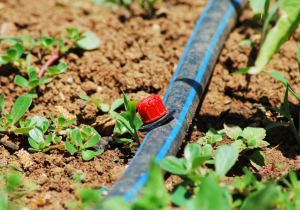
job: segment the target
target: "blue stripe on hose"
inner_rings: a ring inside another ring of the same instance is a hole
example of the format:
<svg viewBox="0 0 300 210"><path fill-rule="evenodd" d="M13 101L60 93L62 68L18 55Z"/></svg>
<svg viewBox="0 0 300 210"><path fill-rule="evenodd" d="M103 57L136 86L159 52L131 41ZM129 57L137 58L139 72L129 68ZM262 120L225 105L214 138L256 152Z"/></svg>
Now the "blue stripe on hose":
<svg viewBox="0 0 300 210"><path fill-rule="evenodd" d="M204 10L198 20L196 24L190 37L182 55L175 72L171 81L168 88L163 100L164 105L166 101L172 87L178 73L180 69L188 51L191 44L197 31L201 24L204 18L204 17L211 6L214 0L210 0L206 6Z"/></svg>
<svg viewBox="0 0 300 210"><path fill-rule="evenodd" d="M163 102L165 105L165 102L168 96L172 86L178 73L181 66L191 44L197 31L201 24L203 20L205 15L211 6L214 0L210 0L203 11L196 24L186 46L182 56L180 60L177 68L174 74L167 91L164 97ZM147 139L151 132L150 130L146 136L140 147L137 152L134 156L126 170L122 173L125 174L127 170L128 169L129 169L131 165L140 152Z"/></svg>
<svg viewBox="0 0 300 210"><path fill-rule="evenodd" d="M172 143L180 129L181 125L184 120L187 113L194 98L196 93L196 91L199 85L205 70L211 57L213 50L214 49L221 34L234 9L234 3L238 3L242 0L234 0L232 4L229 7L221 21L213 37L209 47L196 77L195 82L192 89L191 90L182 110L178 119L177 123L173 129L167 140L158 154L155 161L159 162L161 161L167 152ZM147 172L139 179L129 192L126 193L124 197L125 201L130 201L140 189L144 186L147 181L148 177L148 172Z"/></svg>

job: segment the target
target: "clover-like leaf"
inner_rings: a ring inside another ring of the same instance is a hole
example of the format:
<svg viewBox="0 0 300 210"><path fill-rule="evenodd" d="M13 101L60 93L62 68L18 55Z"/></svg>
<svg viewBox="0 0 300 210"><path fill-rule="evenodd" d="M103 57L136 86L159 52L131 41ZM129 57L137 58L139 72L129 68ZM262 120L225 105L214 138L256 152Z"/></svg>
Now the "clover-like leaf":
<svg viewBox="0 0 300 210"><path fill-rule="evenodd" d="M83 34L84 38L76 42L76 45L81 48L85 50L92 50L98 48L100 46L101 42L97 36L93 33L89 31Z"/></svg>

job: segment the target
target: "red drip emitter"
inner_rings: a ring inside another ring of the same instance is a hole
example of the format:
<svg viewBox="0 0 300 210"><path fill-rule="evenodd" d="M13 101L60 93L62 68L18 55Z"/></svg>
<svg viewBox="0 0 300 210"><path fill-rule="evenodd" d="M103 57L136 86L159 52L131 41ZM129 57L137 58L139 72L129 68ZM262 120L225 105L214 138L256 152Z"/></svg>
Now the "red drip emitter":
<svg viewBox="0 0 300 210"><path fill-rule="evenodd" d="M154 129L154 128L159 126L166 122L169 118L170 119L175 112L175 110L168 112L168 111L165 107L161 99L158 95L152 95L140 101L137 105L137 109L139 113L144 124L139 130L146 130L148 131Z"/></svg>

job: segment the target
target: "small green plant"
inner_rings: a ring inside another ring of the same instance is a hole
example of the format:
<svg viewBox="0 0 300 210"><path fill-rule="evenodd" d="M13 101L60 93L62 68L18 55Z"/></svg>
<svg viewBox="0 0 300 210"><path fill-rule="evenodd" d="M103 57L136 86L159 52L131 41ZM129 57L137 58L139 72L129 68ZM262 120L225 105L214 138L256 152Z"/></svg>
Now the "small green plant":
<svg viewBox="0 0 300 210"><path fill-rule="evenodd" d="M50 74L49 75L53 76L57 76L61 74L66 71L68 67L67 68L67 64L66 64L62 62L63 63L59 63L56 67L56 65L54 65L50 67L46 67L46 71Z"/></svg>
<svg viewBox="0 0 300 210"><path fill-rule="evenodd" d="M136 115L136 106L138 102L139 101L132 101L128 102L128 100L125 94L123 93L124 104L126 112L120 113L122 114L118 114L115 112L111 112L110 115L116 119L117 123L116 125L121 132L124 129L121 127L125 127L128 131L134 138L137 143L137 145L132 144L128 146L131 147L139 147L140 145L139 136L138 138L137 130L141 127L142 123L141 119ZM120 143L132 142L132 140L131 139L114 137L115 140Z"/></svg>
<svg viewBox="0 0 300 210"><path fill-rule="evenodd" d="M32 183L25 183L23 179L23 175L18 173L14 171L10 171L5 173L5 175L1 176L0 177L0 181L3 183L4 180L4 185L2 189L0 187L0 209L3 210L10 210L21 209L21 206L16 202L15 201L22 196L28 192L36 190L36 186ZM2 170L1 173L2 175Z"/></svg>
<svg viewBox="0 0 300 210"><path fill-rule="evenodd" d="M48 83L52 81L52 78L47 78L47 76L46 75L41 78L37 77L37 72L35 68L33 67L29 67L27 71L28 71L29 81L23 77L19 75L16 75L14 79L15 83L19 86L33 88L25 94L33 98L37 98L37 96L38 96L35 88L39 85L42 84Z"/></svg>
<svg viewBox="0 0 300 210"><path fill-rule="evenodd" d="M54 125L49 126L49 122L46 118L39 120L43 122L41 122L37 125L31 130L30 129L29 134L30 138L28 139L29 143L32 147L27 150L31 152L36 152L40 151L45 152L49 151L51 149L65 149L65 146L61 140L62 140L62 135L66 134L68 139L69 138L71 129L73 128L66 128L69 126L73 123L75 122L76 118L71 119L70 121L66 122L66 119L64 115L60 115L57 122L54 117L50 112L50 117L53 122ZM46 132L49 130L50 131L46 136Z"/></svg>
<svg viewBox="0 0 300 210"><path fill-rule="evenodd" d="M70 136L71 137L70 141L65 142L65 146L66 148L70 153L81 152L83 160L87 161L88 160L92 159L95 155L99 155L104 152L102 151L104 150L91 151L93 150L88 150L86 149L92 147L95 145L99 142L100 138L100 136L94 129L84 126L82 131L80 131L76 129L71 131Z"/></svg>
<svg viewBox="0 0 300 210"><path fill-rule="evenodd" d="M110 108L109 110L109 105L107 104L100 103L100 100L98 99L92 99L89 97L83 94L80 94L79 97L84 100L87 100L95 104L98 108L100 110L105 113L109 112Z"/></svg>
<svg viewBox="0 0 300 210"><path fill-rule="evenodd" d="M79 183L83 182L84 178L85 180L86 174L87 173L81 173L77 174L73 174L72 176L75 183Z"/></svg>
<svg viewBox="0 0 300 210"><path fill-rule="evenodd" d="M90 188L81 188L76 191L76 193L79 200L80 201L72 201L69 205L70 208L73 209L82 209L87 210L94 209L95 205L98 206L100 206L102 202L102 200L99 195L96 189Z"/></svg>
<svg viewBox="0 0 300 210"><path fill-rule="evenodd" d="M20 134L25 134L27 133L33 128L31 120L28 120L24 122L20 119L29 107L31 104L32 100L30 97L26 96L22 96L18 97L13 106L10 114L6 114L5 117L5 121L2 121L0 117L0 125L1 124L0 128L0 132L4 132ZM4 95L2 92L0 99L0 116L2 115L2 111L4 110ZM16 125L19 121L20 128L16 127Z"/></svg>
<svg viewBox="0 0 300 210"><path fill-rule="evenodd" d="M224 140L223 139L223 138L222 134L218 134L220 133L218 132L212 128L210 128L204 137L202 137L196 142L200 144L200 145L204 145L209 144L213 146L217 143L216 142Z"/></svg>
<svg viewBox="0 0 300 210"><path fill-rule="evenodd" d="M24 48L23 44L19 43L16 43L13 48L6 50L6 51L5 55L0 55L0 64L5 64L10 63L15 66L19 69L23 69L22 66L22 62L23 64L24 59L21 58L22 54L23 54Z"/></svg>

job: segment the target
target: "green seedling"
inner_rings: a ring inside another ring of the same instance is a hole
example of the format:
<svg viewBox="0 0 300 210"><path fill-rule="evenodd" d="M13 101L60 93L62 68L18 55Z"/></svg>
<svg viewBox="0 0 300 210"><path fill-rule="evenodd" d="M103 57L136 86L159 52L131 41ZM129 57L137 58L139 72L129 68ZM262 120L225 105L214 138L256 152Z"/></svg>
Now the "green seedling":
<svg viewBox="0 0 300 210"><path fill-rule="evenodd" d="M24 60L24 59L21 58L22 55L24 50L24 46L22 44L18 43L16 44L15 44L13 48L7 50L5 54L6 55L0 55L0 64L5 64L10 63L20 69L22 69L22 64Z"/></svg>
<svg viewBox="0 0 300 210"><path fill-rule="evenodd" d="M57 76L61 74L66 71L68 67L67 68L67 64L62 62L63 63L59 63L56 67L55 65L50 67L46 67L46 71L50 74L49 75L53 76Z"/></svg>
<svg viewBox="0 0 300 210"><path fill-rule="evenodd" d="M44 48L48 50L52 51L53 48L56 41L56 39L57 38L53 37L42 36L41 39L41 45L38 47L43 48Z"/></svg>
<svg viewBox="0 0 300 210"><path fill-rule="evenodd" d="M76 118L74 118L66 123L66 119L64 115L59 116L57 122L55 119L51 113L50 112L50 117L53 122L54 125L49 126L49 122L46 118L38 117L38 119L34 119L34 117L31 121L31 124L34 123L34 128L29 131L29 137L28 141L32 148L29 148L28 151L33 152L39 152L37 151L47 152L51 149L65 149L65 146L62 141L62 135L67 135L67 139L69 139L70 133L72 129L73 128L66 128L69 126L73 123L75 122ZM47 135L45 134L48 130L50 131ZM50 144L55 144L53 145Z"/></svg>
<svg viewBox="0 0 300 210"><path fill-rule="evenodd" d="M25 94L33 98L37 98L37 96L38 96L35 88L39 85L48 83L52 81L52 78L47 78L47 75L46 75L41 78L37 77L37 72L35 68L33 67L29 67L28 70L28 74L29 80L28 80L23 77L19 75L15 76L14 80L16 84L23 87L33 88Z"/></svg>
<svg viewBox="0 0 300 210"><path fill-rule="evenodd" d="M217 143L215 142L221 141L223 140L223 136L217 132L217 131L212 128L210 128L206 134L206 136L200 138L197 142L198 143L201 145L204 145L209 144L213 146Z"/></svg>
<svg viewBox="0 0 300 210"><path fill-rule="evenodd" d="M116 112L111 112L110 115L115 118L117 122L117 126L120 126L119 129L121 131L123 130L122 126L126 128L131 135L133 136L137 143L137 145L129 145L129 147L139 147L140 145L139 136L138 138L137 130L141 127L142 123L141 119L136 115L136 106L138 102L139 101L132 101L128 102L128 100L125 94L123 93L124 104L126 112L120 114L114 113ZM114 137L115 141L119 142L120 143L132 142L132 140L130 139L122 138L118 138Z"/></svg>
<svg viewBox="0 0 300 210"><path fill-rule="evenodd" d="M81 173L77 174L73 174L72 177L75 183L79 183L83 182L83 181L85 178L86 177L86 173Z"/></svg>
<svg viewBox="0 0 300 210"><path fill-rule="evenodd" d="M1 124L0 128L0 132L4 132L20 134L25 134L29 132L28 128L29 129L32 129L32 125L28 119L24 126L24 124L20 119L29 107L31 104L32 100L30 97L26 96L22 96L18 97L13 106L10 114L6 114L5 117L5 121L0 120L0 124ZM4 105L3 101L4 99L4 95L2 92L0 99L0 106L2 110L4 109ZM18 123L19 121L20 123L21 128L19 128L14 125ZM30 126L29 128L26 126Z"/></svg>
<svg viewBox="0 0 300 210"><path fill-rule="evenodd" d="M82 189L78 189L76 193L79 200L80 201L72 201L69 205L70 208L73 209L80 209L85 210L85 209L89 210L94 209L95 205L98 206L100 206L102 202L102 200L98 194L97 190L92 188L86 188Z"/></svg>
<svg viewBox="0 0 300 210"><path fill-rule="evenodd" d="M218 148L215 156L215 160L211 160L212 156L212 149L211 145L206 145L201 149L200 145L196 144L188 144L184 150L185 160L170 156L165 157L160 163L161 168L167 171L177 175L181 177L186 180L192 180L196 186L200 184L203 177L201 177L208 173L201 167L207 164L215 164L216 173L219 178L223 178L236 161L238 155L238 151L235 147L231 146L223 145Z"/></svg>
<svg viewBox="0 0 300 210"><path fill-rule="evenodd" d="M260 166L266 165L266 159L264 154L260 151L256 151L250 156L246 155L246 151L257 148L260 148L265 147L269 145L269 143L262 140L265 138L266 134L266 130L263 128L248 127L243 130L240 127L236 126L226 126L224 123L224 130L226 134L227 135L231 138L236 140L231 145L236 147L241 154L242 155L248 158L249 158L250 162L258 171L260 170ZM242 140L237 138L242 137L247 141Z"/></svg>
<svg viewBox="0 0 300 210"><path fill-rule="evenodd" d="M111 116L111 113L115 113L115 110L121 107L124 103L124 98L117 99L117 100L113 102L110 108L108 104L98 103L101 101L98 99L92 99L89 97L81 93L79 97L84 100L87 100L95 104L98 108L100 110L105 113L107 113L108 112ZM123 142L121 138L119 138L115 137L129 132L127 128L118 122L117 122L114 128L113 135L114 133L115 139L118 143L132 142L132 140L129 141L125 139ZM126 118L126 113L121 113L121 115L125 116Z"/></svg>
<svg viewBox="0 0 300 210"><path fill-rule="evenodd" d="M94 151L85 149L92 147L98 143L100 139L100 136L94 129L84 126L82 131L77 130L72 130L70 134L71 138L69 142L65 142L65 146L66 148L70 153L81 152L83 160L87 161L91 159L96 155L99 155L104 152L101 150Z"/></svg>
<svg viewBox="0 0 300 210"><path fill-rule="evenodd" d="M108 104L98 103L101 101L98 99L92 99L87 96L83 94L79 94L81 95L79 97L84 100L87 100L95 104L98 108L99 109L103 112L106 113L109 111L109 106Z"/></svg>
<svg viewBox="0 0 300 210"><path fill-rule="evenodd" d="M29 152L37 152L39 151L46 152L50 150L50 144L53 137L53 133L49 133L45 141L43 133L40 129L36 128L33 129L29 131L29 136L32 137L28 139L29 143L29 144L33 147L28 149Z"/></svg>

